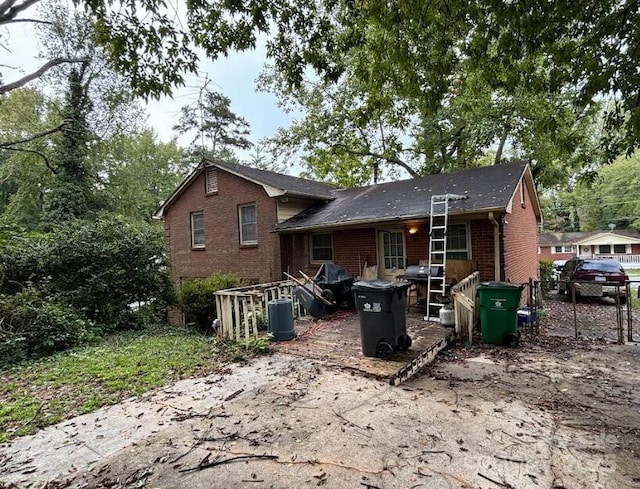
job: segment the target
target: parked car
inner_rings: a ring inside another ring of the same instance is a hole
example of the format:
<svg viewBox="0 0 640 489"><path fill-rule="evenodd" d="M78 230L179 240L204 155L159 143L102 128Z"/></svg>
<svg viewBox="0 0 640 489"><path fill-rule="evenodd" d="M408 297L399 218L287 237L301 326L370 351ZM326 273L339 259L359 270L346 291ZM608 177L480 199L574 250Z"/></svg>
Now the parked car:
<svg viewBox="0 0 640 489"><path fill-rule="evenodd" d="M557 288L562 270L567 261L568 260L554 260L553 263L552 277L553 283L554 288Z"/></svg>
<svg viewBox="0 0 640 489"><path fill-rule="evenodd" d="M620 304L625 304L627 300L625 283L629 278L624 269L617 260L609 258L595 258L591 259L579 258L574 258L567 261L562 269L558 282L558 293L562 294L575 292L576 298L581 296L598 297L615 297L618 292Z"/></svg>

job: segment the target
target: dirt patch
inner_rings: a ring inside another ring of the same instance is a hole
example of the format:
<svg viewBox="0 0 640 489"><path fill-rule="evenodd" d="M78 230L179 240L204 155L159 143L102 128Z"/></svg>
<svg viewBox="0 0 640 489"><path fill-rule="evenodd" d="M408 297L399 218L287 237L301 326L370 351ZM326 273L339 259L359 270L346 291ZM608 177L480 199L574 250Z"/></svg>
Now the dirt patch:
<svg viewBox="0 0 640 489"><path fill-rule="evenodd" d="M469 348L459 347L446 350L431 367L398 388L315 362L295 363L272 380L229 399L213 411L202 410L102 461L95 469L37 487L83 487L106 488L143 487L223 487L280 488L309 486L378 488L405 487L552 487L558 488L640 486L640 392L637 387L640 358L639 347L542 337L530 341L525 337L519 349L484 346Z"/></svg>

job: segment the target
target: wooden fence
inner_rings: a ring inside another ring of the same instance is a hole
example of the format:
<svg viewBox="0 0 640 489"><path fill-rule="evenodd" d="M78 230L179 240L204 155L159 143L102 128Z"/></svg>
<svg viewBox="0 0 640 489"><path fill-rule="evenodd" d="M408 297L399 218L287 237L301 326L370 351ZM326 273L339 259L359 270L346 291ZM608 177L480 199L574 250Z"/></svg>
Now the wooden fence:
<svg viewBox="0 0 640 489"><path fill-rule="evenodd" d="M297 286L293 281L280 281L217 291L215 295L217 316L221 323L217 334L223 338L231 339L239 342L257 337L259 326L268 324L268 309L267 305L271 300L284 298L292 300L292 310L294 318L304 315L304 310L295 296L294 291Z"/></svg>
<svg viewBox="0 0 640 489"><path fill-rule="evenodd" d="M458 338L468 337L468 342L472 343L473 330L477 317L476 296L478 286L480 282L479 276L479 272L476 271L460 282L451 288L451 296L454 302L455 326L455 331Z"/></svg>

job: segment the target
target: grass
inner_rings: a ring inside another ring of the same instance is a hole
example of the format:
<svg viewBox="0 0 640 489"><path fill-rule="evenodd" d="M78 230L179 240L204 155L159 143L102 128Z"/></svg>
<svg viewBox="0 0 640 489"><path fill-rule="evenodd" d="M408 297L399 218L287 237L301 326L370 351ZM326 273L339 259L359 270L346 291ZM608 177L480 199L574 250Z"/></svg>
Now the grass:
<svg viewBox="0 0 640 489"><path fill-rule="evenodd" d="M182 378L208 374L223 369L227 364L240 359L247 353L264 350L264 344L252 343L245 348L236 344L221 342L215 338L207 337L186 329L165 326L117 334L107 337L98 345L77 349L9 369L0 374L0 443L16 437L33 433L39 429L80 414L90 412L102 406L113 404L132 396L139 395Z"/></svg>

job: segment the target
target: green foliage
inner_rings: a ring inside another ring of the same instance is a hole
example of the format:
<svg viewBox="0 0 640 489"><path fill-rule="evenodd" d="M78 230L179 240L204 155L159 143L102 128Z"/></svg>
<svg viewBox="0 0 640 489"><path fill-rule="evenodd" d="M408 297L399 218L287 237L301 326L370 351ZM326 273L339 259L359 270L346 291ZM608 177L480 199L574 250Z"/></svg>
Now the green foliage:
<svg viewBox="0 0 640 489"><path fill-rule="evenodd" d="M632 228L640 232L640 152L628 157L621 157L611 164L598 169L597 176L593 183L585 182L581 183L577 190L576 198L582 225L581 231L602 230L607 230L610 223L615 224L618 229Z"/></svg>
<svg viewBox="0 0 640 489"><path fill-rule="evenodd" d="M196 132L191 144L197 143L207 147L214 153L222 150L235 148L248 149L253 145L248 139L249 131L249 125L247 121L233 112L230 107L231 100L219 92L206 90L195 106L187 106L182 108L182 112L179 123L172 128L182 134Z"/></svg>
<svg viewBox="0 0 640 489"><path fill-rule="evenodd" d="M234 343L219 342L217 338L200 335L190 329L163 326L120 332L97 341L95 345L75 348L70 351L3 370L0 386L0 444L21 435L31 434L41 428L148 391L188 376L203 375L218 371L234 358L239 347Z"/></svg>
<svg viewBox="0 0 640 489"><path fill-rule="evenodd" d="M125 327L131 319L138 324L142 315L133 313L130 306L135 303L150 304L159 311L174 300L174 291L166 262L165 247L159 226L154 224L134 223L118 216L107 216L92 222L74 221L60 225L47 235L14 236L11 245L4 248L0 253L3 266L0 290L15 292L17 287L32 283L46 294L72 307L77 311L85 311L99 323Z"/></svg>
<svg viewBox="0 0 640 489"><path fill-rule="evenodd" d="M31 286L22 291L13 295L0 295L0 367L44 356L82 344L92 339L95 331L92 323L79 315L76 311L69 307L56 302L51 298L43 296L41 292Z"/></svg>
<svg viewBox="0 0 640 489"><path fill-rule="evenodd" d="M193 322L199 327L203 329L209 328L216 317L216 307L214 293L220 290L237 287L241 285L240 277L232 273L226 274L219 273L205 278L192 278L186 279L180 284L178 304L189 323Z"/></svg>
<svg viewBox="0 0 640 489"><path fill-rule="evenodd" d="M554 271L553 265L553 261L547 260L539 260L540 277L543 295L547 296L546 295L551 288L554 281L553 271Z"/></svg>
<svg viewBox="0 0 640 489"><path fill-rule="evenodd" d="M161 310L173 300L173 290L160 227L154 224L136 223L119 216L106 216L93 222L72 221L58 228L48 246L48 254L44 268L48 276L45 286L49 292L79 309L88 309L94 313L97 322L125 326L131 313L130 304L138 303L152 303Z"/></svg>

